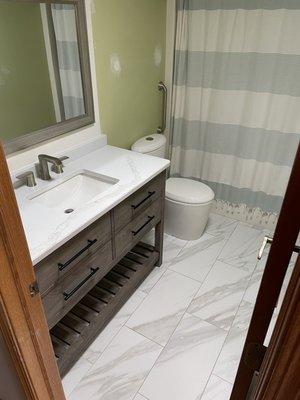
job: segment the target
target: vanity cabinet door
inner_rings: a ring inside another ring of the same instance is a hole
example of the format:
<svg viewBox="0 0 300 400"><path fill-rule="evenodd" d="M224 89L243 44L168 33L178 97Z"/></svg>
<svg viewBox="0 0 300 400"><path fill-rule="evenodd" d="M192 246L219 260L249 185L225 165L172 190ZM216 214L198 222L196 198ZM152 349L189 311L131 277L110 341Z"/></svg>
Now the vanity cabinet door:
<svg viewBox="0 0 300 400"><path fill-rule="evenodd" d="M163 191L165 183L165 172L156 177L151 181L116 207L114 211L115 230L118 231L144 211L150 206L159 198L161 198Z"/></svg>
<svg viewBox="0 0 300 400"><path fill-rule="evenodd" d="M73 273L73 269L77 269L77 266L85 260L92 256L105 243L111 240L112 235L111 232L110 213L108 213L69 241L64 245L45 259L35 266L38 283L40 291L43 296L56 285L63 276L69 273Z"/></svg>
<svg viewBox="0 0 300 400"><path fill-rule="evenodd" d="M111 241L107 243L94 254L76 265L76 267L72 269L72 274L68 274L64 278L60 280L58 284L42 299L49 327L51 328L75 305L86 295L91 288L95 286L98 281L104 277L111 268L112 260L112 246Z"/></svg>
<svg viewBox="0 0 300 400"><path fill-rule="evenodd" d="M148 232L161 220L162 216L162 201L160 197L152 204L141 214L128 224L121 230L116 234L115 242L116 250L116 257L118 258L122 256L141 240L144 235Z"/></svg>

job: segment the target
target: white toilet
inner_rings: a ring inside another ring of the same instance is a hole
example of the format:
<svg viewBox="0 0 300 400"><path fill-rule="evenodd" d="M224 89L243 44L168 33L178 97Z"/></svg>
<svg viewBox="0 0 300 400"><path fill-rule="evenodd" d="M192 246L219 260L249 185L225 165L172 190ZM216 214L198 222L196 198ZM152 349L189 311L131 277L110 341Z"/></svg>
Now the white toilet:
<svg viewBox="0 0 300 400"><path fill-rule="evenodd" d="M168 178L166 184L165 221L165 232L180 239L189 240L194 240L200 238L203 233L207 223L209 214L214 197L214 193L210 187L203 183L191 179L183 178ZM164 158L166 149L166 137L161 134L153 134L144 137L135 142L131 148L134 151Z"/></svg>

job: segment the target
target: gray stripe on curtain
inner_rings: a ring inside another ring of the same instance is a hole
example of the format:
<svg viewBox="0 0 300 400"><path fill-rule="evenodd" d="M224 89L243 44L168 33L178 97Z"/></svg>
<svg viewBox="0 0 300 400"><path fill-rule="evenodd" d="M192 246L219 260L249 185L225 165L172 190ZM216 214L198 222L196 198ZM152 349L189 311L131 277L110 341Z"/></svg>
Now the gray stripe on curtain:
<svg viewBox="0 0 300 400"><path fill-rule="evenodd" d="M205 88L237 90L245 90L259 92L267 92L277 94L285 94L295 96L300 96L300 79L296 79L300 70L300 55L272 54L250 53L214 52L180 51L176 51L175 72L175 84L179 86L201 87Z"/></svg>
<svg viewBox="0 0 300 400"><path fill-rule="evenodd" d="M208 10L215 10L222 9L226 10L239 9L247 9L245 10L260 9L272 10L279 9L299 9L299 0L177 0L177 9L180 10L184 9L187 10L199 10L203 9Z"/></svg>
<svg viewBox="0 0 300 400"><path fill-rule="evenodd" d="M81 71L79 55L78 46L77 42L56 41L59 61L59 65L60 69L67 70L77 71Z"/></svg>
<svg viewBox="0 0 300 400"><path fill-rule="evenodd" d="M213 190L215 194L215 198L233 204L246 204L250 208L255 208L260 207L264 212L271 213L277 213L280 209L282 204L283 198L280 196L269 195L263 192L252 191L251 189L233 187L233 186L215 182L212 182L193 177L189 178L200 181L206 184ZM179 174L175 174L172 176L180 176Z"/></svg>
<svg viewBox="0 0 300 400"><path fill-rule="evenodd" d="M256 128L250 128L238 125L223 124L219 124L201 121L190 121L183 119L175 119L173 122L173 146L188 150L193 149L212 153L232 155L240 158L249 159L254 159L260 162L269 162L275 165L288 166L292 166L297 148L299 143L300 135L293 133L284 133Z"/></svg>

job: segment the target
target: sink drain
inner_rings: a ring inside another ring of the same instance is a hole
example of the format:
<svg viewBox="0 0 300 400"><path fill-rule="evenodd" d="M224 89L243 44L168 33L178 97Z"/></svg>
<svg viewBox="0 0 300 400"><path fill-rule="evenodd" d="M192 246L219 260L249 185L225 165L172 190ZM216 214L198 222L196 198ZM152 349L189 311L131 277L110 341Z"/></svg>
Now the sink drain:
<svg viewBox="0 0 300 400"><path fill-rule="evenodd" d="M71 208L68 209L67 209L63 212L67 214L74 212L73 211L75 210Z"/></svg>

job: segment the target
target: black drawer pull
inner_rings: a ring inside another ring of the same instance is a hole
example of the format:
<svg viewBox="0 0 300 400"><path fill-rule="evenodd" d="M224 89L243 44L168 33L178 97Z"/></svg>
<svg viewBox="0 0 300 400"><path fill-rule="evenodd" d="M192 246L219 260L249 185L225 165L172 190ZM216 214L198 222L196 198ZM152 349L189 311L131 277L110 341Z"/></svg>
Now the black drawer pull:
<svg viewBox="0 0 300 400"><path fill-rule="evenodd" d="M132 205L131 207L135 210L139 207L150 198L157 192L155 191L148 191L148 196L146 197L136 205Z"/></svg>
<svg viewBox="0 0 300 400"><path fill-rule="evenodd" d="M133 236L135 236L146 226L156 217L154 216L148 216L148 220L136 231L132 231Z"/></svg>
<svg viewBox="0 0 300 400"><path fill-rule="evenodd" d="M91 269L91 273L81 282L73 289L68 293L66 292L63 293L64 297L65 302L66 301L71 297L87 282L100 268L98 267L96 268L89 268Z"/></svg>
<svg viewBox="0 0 300 400"><path fill-rule="evenodd" d="M65 263L58 263L59 271L62 271L69 265L77 258L86 251L94 244L97 242L97 239L93 239L95 240L90 240L86 241L89 243L86 246L73 256Z"/></svg>

